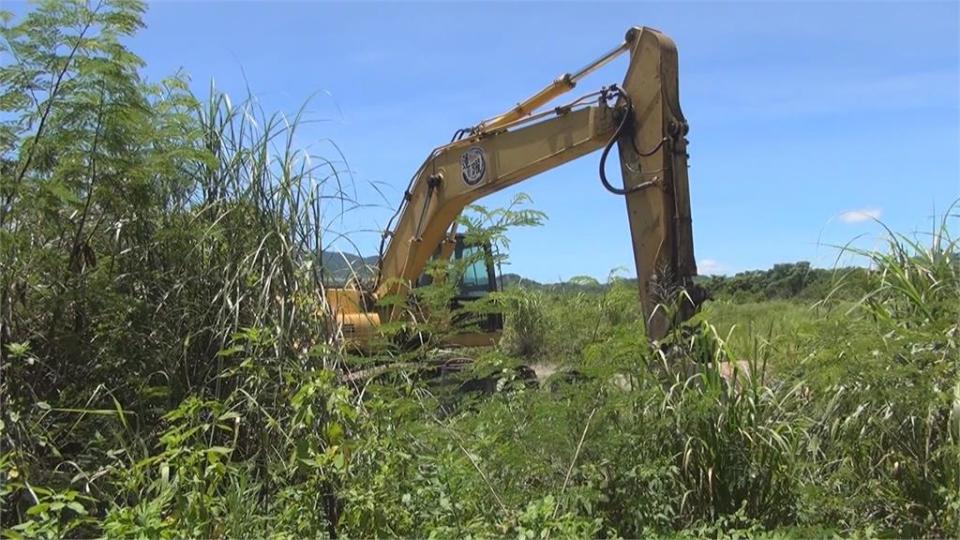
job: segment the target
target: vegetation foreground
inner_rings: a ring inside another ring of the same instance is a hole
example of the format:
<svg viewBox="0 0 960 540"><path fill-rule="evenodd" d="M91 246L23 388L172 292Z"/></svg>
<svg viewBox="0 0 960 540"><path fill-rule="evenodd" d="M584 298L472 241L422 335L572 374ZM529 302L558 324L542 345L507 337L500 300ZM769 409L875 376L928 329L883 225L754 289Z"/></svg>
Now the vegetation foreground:
<svg viewBox="0 0 960 540"><path fill-rule="evenodd" d="M494 298L509 324L499 349L470 352L478 359L468 371L442 383L404 369L352 383L341 376L348 367L406 361L430 353L389 351L378 357L354 358L326 328L322 266L309 256L325 245L325 226L347 200L337 163L301 153L292 144L299 120L266 115L251 103L235 104L214 90L206 102L195 99L180 76L152 84L139 76L141 61L119 42L140 28L143 5L131 0L106 0L98 4L45 2L23 16L1 15L0 51L13 61L0 66L0 348L2 356L0 466L3 534L8 537L477 537L818 536L957 537L960 533L960 264L947 217L923 242L889 232L887 250L861 253L872 260L872 271L820 271L814 285L803 280L813 269L785 265L769 273L708 280L717 297L697 319L654 346L646 342L633 285L621 280L590 287L512 288ZM519 366L540 368L535 384Z"/></svg>

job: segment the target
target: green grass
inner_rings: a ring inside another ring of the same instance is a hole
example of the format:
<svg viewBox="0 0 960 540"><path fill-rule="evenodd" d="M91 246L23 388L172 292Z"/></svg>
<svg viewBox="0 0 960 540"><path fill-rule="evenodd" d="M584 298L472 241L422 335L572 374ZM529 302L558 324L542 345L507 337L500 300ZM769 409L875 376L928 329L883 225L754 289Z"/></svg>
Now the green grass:
<svg viewBox="0 0 960 540"><path fill-rule="evenodd" d="M607 287L509 290L495 300L506 312L508 326L499 349L473 352L476 366L457 381L485 378L487 393L459 393L401 369L366 384L348 384L339 377L351 358L327 325L322 274L313 255L334 234L327 225L352 205L340 162L302 153L292 144L303 116L272 115L218 93L197 100L180 77L152 85L140 79L140 63L119 41L140 27L141 4L120 0L94 5L43 3L24 18L1 26L0 44L20 60L0 67L0 371L0 523L5 537L488 537L717 537L770 536L955 537L960 535L960 281L952 209L927 238L890 233L886 249L864 253L874 267L804 289L795 264L715 282L731 290L656 346L646 342L634 286L616 279ZM515 367L547 363L559 371L539 388L527 384ZM723 363L745 360L751 371L732 385L721 376ZM362 362L404 361L438 351L388 351Z"/></svg>

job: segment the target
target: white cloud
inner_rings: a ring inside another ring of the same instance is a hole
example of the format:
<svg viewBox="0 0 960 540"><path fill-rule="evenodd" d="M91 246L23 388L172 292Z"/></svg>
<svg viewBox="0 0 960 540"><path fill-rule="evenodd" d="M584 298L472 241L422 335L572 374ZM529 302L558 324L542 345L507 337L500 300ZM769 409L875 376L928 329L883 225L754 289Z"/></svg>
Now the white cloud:
<svg viewBox="0 0 960 540"><path fill-rule="evenodd" d="M699 273L706 275L711 275L723 273L723 265L717 261L712 259L701 259L697 264Z"/></svg>
<svg viewBox="0 0 960 540"><path fill-rule="evenodd" d="M876 208L866 208L854 210L846 211L840 214L839 219L846 223L858 223L878 219L882 216L882 209Z"/></svg>

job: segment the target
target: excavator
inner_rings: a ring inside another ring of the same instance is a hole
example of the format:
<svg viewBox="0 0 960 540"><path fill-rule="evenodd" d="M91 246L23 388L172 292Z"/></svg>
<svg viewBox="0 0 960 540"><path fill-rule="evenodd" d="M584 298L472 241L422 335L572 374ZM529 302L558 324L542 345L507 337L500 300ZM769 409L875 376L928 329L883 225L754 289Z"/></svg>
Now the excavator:
<svg viewBox="0 0 960 540"><path fill-rule="evenodd" d="M425 270L432 259L457 260L474 257L459 282L458 303L472 300L498 289L490 245L472 245L455 229L460 212L475 201L566 163L600 150L599 180L609 192L625 198L640 296L649 340L662 339L673 326L692 316L706 295L692 281L697 272L694 255L687 164L687 124L679 104L677 47L669 37L650 27L632 27L620 44L573 74L564 74L535 94L500 115L484 120L469 128L457 130L451 142L433 150L413 176L398 209L384 231L373 283L326 289L326 297L335 327L347 342L363 346L379 335L381 324L410 317L411 311L383 299L408 296L423 280ZM575 88L579 81L626 52L630 60L622 84L606 86L563 105L545 108L548 103ZM475 330L447 338L447 345L480 346L496 343L502 327L502 317L490 317ZM615 144L619 152L622 186L611 184L606 175L606 161Z"/></svg>

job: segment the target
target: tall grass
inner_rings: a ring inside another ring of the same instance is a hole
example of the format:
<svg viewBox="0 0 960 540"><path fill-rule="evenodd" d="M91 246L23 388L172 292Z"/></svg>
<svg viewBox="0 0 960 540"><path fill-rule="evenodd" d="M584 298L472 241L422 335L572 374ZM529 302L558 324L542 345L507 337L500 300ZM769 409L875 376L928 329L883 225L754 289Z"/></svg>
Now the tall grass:
<svg viewBox="0 0 960 540"><path fill-rule="evenodd" d="M211 86L208 99L195 99L180 76L149 85L138 74L139 61L117 41L139 27L140 3L107 2L96 5L46 3L3 30L3 48L18 58L17 64L2 66L4 106L23 106L4 119L0 307L0 352L2 360L4 498L3 525L9 535L88 535L98 530L87 526L116 509L106 530L124 536L127 517L138 523L179 511L190 526L181 533L215 537L222 518L210 513L211 497L240 513L276 479L268 469L292 438L290 396L309 373L335 367L341 358L335 338L327 332L320 252L331 220L352 206L343 158L331 160L299 150L299 131L306 121L306 108L291 116L263 112L252 97L237 104Z"/></svg>
<svg viewBox="0 0 960 540"><path fill-rule="evenodd" d="M957 320L960 309L956 301L960 287L960 260L958 256L958 239L951 238L950 220L958 217L955 204L950 206L940 220L936 222L926 241L920 237L894 232L881 222L877 222L886 230L885 249L875 250L866 250L848 246L844 249L869 260L874 270L872 291L861 299L860 304L865 305L875 317L904 326L913 327L939 323L949 324Z"/></svg>
<svg viewBox="0 0 960 540"><path fill-rule="evenodd" d="M785 534L946 537L960 534L960 426L957 251L945 217L929 245L891 232L886 250L860 252L872 260L871 292L852 307L824 302L818 312L789 304L719 305L654 348L646 340L633 286L618 280L601 293L515 292L502 296L513 336L500 349L469 352L478 367L460 378L494 375L483 398L457 396L454 408L440 385L399 367L376 379L344 384L337 371L349 358L327 326L319 250L330 243L330 221L354 205L341 163L297 150L304 110L291 117L264 113L252 99L236 104L213 88L205 101L191 95L183 78L149 85L139 77L139 62L116 39L139 28L140 3L122 0L97 5L45 3L17 27L2 26L5 51L18 54L18 65L0 67L3 103L17 119L3 123L0 195L0 396L0 463L3 533L10 537L189 537L480 536L557 537ZM539 389L518 378L515 366L533 360L549 361L563 369ZM746 366L732 381L723 370L738 360ZM782 325L765 325L772 311L783 311Z"/></svg>
<svg viewBox="0 0 960 540"><path fill-rule="evenodd" d="M566 362L591 375L609 399L593 423L594 437L587 444L582 474L598 475L582 479L595 500L577 503L562 497L560 505L585 504L580 511L594 516L599 503L604 523L617 523L617 532L633 537L681 529L708 535L737 528L754 533L772 527L805 536L839 533L907 537L956 535L960 493L960 453L955 395L960 355L956 338L960 322L956 243L950 239L950 216L941 222L928 245L888 230L888 248L862 252L874 265L851 290L871 290L863 299L850 301L850 292L835 288L832 296L845 299L808 305L786 302L737 305L723 302L710 306L695 327L676 332L667 351L649 351L641 340L628 340L630 333L639 334L639 321L602 331L600 339L566 356ZM577 424L560 420L564 412L554 411L523 426L537 435L514 451L549 464L551 452L570 452L575 447L570 438L537 448L548 431ZM564 335L558 322L589 308L580 296L568 295L541 306L547 328ZM530 464L527 474L511 469L508 478L543 477L542 467ZM584 412L592 403L583 397L569 399ZM579 336L549 335L544 338L576 342ZM633 501L658 511L627 510ZM741 369L731 380L724 365ZM623 392L623 373L634 382ZM660 365L655 378L644 366ZM527 437L516 432L499 440ZM580 323L582 333L593 325ZM527 416L513 408L509 414Z"/></svg>

